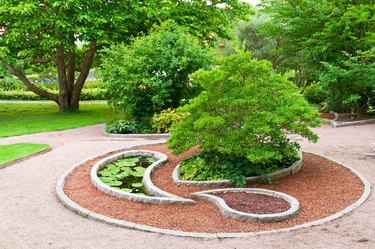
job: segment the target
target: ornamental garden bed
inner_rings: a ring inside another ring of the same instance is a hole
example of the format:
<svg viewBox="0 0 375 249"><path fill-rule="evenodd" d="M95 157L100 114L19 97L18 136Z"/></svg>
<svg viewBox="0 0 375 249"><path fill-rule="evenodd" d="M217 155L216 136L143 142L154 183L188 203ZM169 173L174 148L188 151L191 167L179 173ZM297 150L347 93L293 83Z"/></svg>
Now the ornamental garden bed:
<svg viewBox="0 0 375 249"><path fill-rule="evenodd" d="M163 229L201 233L238 233L263 231L293 227L328 217L346 208L360 199L364 191L364 184L355 174L334 162L316 155L304 153L303 158L303 164L301 170L297 173L278 180L277 184L266 184L262 183L248 184L246 188L259 188L282 192L292 196L300 202L300 212L295 216L285 221L268 223L250 222L244 222L223 216L217 206L204 200L194 198L196 205L181 205L173 204L169 205L147 204L114 197L100 191L90 182L90 172L93 165L101 159L90 160L78 167L67 177L62 190L68 198L80 206L95 213L114 219ZM173 183L172 172L179 162L197 152L190 150L178 156L173 156L171 151L163 145L143 146L135 149L150 150L160 152L168 156L168 163L156 170L151 177L154 185L166 192L184 198L191 198L191 193L215 189L211 187L193 186L181 186ZM349 184L351 188L349 192L347 188Z"/></svg>

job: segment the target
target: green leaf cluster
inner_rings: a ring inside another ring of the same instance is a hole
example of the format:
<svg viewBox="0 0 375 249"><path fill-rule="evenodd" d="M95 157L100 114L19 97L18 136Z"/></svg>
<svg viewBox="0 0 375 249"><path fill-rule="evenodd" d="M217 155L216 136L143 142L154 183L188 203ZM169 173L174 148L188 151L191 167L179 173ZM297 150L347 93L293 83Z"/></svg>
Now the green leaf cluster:
<svg viewBox="0 0 375 249"><path fill-rule="evenodd" d="M190 113L188 113L179 111L179 109L175 109L169 108L165 110L164 110L157 114L154 114L151 121L152 129L157 131L155 132L159 133L170 132L173 125L178 123Z"/></svg>
<svg viewBox="0 0 375 249"><path fill-rule="evenodd" d="M135 39L133 43L129 45L116 45L106 50L105 57L103 63L102 77L108 93L108 101L110 105L118 109L123 110L133 119L141 123L146 123L149 127L149 122L154 113L157 113L168 108L174 108L178 107L183 99L187 99L196 95L199 90L198 86L189 79L188 75L202 67L207 67L210 63L210 59L208 50L200 45L199 41L194 38L173 22L168 22L160 27L155 29L148 35Z"/></svg>
<svg viewBox="0 0 375 249"><path fill-rule="evenodd" d="M317 141L318 137L308 128L319 125L318 113L302 96L298 94L296 86L281 76L273 73L270 63L264 60L260 61L251 58L249 52L238 51L238 53L222 59L218 66L211 70L200 70L189 76L197 83L201 85L204 90L200 95L190 101L188 105L181 107L182 111L191 113L179 123L173 127L172 136L168 143L170 147L175 149L174 153L179 154L193 146L197 145L206 153L213 155L218 155L217 158L236 158L240 160L246 159L253 165L261 163L266 164L275 161L281 161L286 158L295 157L299 144L288 140L288 134L297 134L312 141Z"/></svg>
<svg viewBox="0 0 375 249"><path fill-rule="evenodd" d="M280 53L293 59L298 58L300 68L309 78L309 82L320 81L327 94L325 101L329 110L338 111L366 112L372 101L368 99L374 89L368 85L375 85L374 78L363 76L370 73L374 57L372 52L375 42L375 6L373 1L363 0L356 1L346 0L314 0L292 1L264 0L262 12L268 13L272 18L269 30L269 34L280 36L284 41ZM363 61L363 53L372 54L370 58ZM365 67L360 74L359 69L363 66Z"/></svg>

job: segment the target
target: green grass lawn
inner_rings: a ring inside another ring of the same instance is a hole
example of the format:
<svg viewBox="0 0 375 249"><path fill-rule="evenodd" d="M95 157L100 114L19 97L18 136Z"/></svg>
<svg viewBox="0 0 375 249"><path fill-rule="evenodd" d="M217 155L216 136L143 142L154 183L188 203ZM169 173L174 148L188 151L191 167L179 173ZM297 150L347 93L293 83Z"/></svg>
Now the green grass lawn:
<svg viewBox="0 0 375 249"><path fill-rule="evenodd" d="M41 144L19 143L15 143L17 144L4 145L0 145L0 166L13 161L32 155L50 148L49 147L49 145L45 144Z"/></svg>
<svg viewBox="0 0 375 249"><path fill-rule="evenodd" d="M105 122L110 118L110 110L107 104L80 104L80 112L76 113L58 113L58 108L56 104L27 103L17 104L0 103L0 137L4 137L35 133L49 131L54 131L75 128Z"/></svg>

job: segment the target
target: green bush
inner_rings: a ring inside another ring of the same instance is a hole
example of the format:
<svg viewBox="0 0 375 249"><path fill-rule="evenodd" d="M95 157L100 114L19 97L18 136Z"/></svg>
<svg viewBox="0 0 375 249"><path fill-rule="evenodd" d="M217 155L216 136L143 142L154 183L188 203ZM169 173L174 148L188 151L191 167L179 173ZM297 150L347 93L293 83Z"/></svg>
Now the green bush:
<svg viewBox="0 0 375 249"><path fill-rule="evenodd" d="M28 91L0 91L0 100L21 100L19 101L26 100L30 101L39 100L47 100L47 99L32 92ZM106 94L105 90L101 89L83 89L80 98L80 100L105 100L105 96ZM56 90L55 93L57 93Z"/></svg>
<svg viewBox="0 0 375 249"><path fill-rule="evenodd" d="M344 53L344 57L339 62L332 63L322 62L325 70L320 76L320 78L323 90L328 93L326 100L328 110L343 113L357 113L361 114L366 113L370 107L374 107L375 103L375 48L364 52L359 51L354 55Z"/></svg>
<svg viewBox="0 0 375 249"><path fill-rule="evenodd" d="M138 122L126 120L116 120L106 125L106 131L107 133L118 134L123 134L140 133L144 133L145 131L145 127L140 126L140 125Z"/></svg>
<svg viewBox="0 0 375 249"><path fill-rule="evenodd" d="M108 101L111 106L129 113L132 119L150 126L150 120L154 114L159 112L168 108L177 108L183 99L188 99L196 95L199 91L199 87L189 79L188 75L198 69L209 65L209 58L207 50L200 45L198 41L191 36L184 32L182 28L176 26L175 23L169 22L154 30L147 36L135 39L131 45L116 45L106 50L101 74L104 85L108 91Z"/></svg>
<svg viewBox="0 0 375 249"><path fill-rule="evenodd" d="M222 59L219 66L210 71L200 70L190 76L194 81L202 86L204 90L200 95L190 101L188 105L181 107L182 111L191 113L178 124L173 126L171 139L168 141L169 147L174 148L174 153L179 154L196 145L205 152L205 158L210 158L205 163L215 162L211 164L217 174L224 171L226 177L240 185L244 184L245 172L253 172L258 165L262 165L261 169L266 171L271 168L287 166L297 156L298 143L289 141L287 134L297 134L311 141L317 141L318 137L307 127L319 125L318 112L299 94L296 86L281 76L273 73L269 62L252 60L249 53L241 52Z"/></svg>
<svg viewBox="0 0 375 249"><path fill-rule="evenodd" d="M326 100L327 96L326 92L323 90L322 85L323 84L317 83L313 83L305 88L303 95L308 102L314 104L323 105L323 102Z"/></svg>
<svg viewBox="0 0 375 249"><path fill-rule="evenodd" d="M178 123L189 114L187 113L178 111L178 109L173 109L169 108L166 110L160 111L162 112L158 114L154 114L151 121L152 129L154 130L158 133L170 132L173 124L177 124Z"/></svg>
<svg viewBox="0 0 375 249"><path fill-rule="evenodd" d="M5 91L13 91L22 90L26 88L19 80L11 76L8 76L1 79L0 80L0 90Z"/></svg>

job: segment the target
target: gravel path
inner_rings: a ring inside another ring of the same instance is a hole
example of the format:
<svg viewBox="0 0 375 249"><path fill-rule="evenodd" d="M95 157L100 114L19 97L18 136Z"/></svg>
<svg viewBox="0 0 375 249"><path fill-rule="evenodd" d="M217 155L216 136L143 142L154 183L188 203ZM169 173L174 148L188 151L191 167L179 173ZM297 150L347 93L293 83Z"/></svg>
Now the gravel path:
<svg viewBox="0 0 375 249"><path fill-rule="evenodd" d="M47 143L52 146L53 150L45 154L15 164L0 170L0 249L17 248L34 248L38 249L49 248L158 248L254 248L344 248L375 248L375 199L373 195L361 206L348 215L334 221L316 227L289 232L282 232L270 235L256 235L245 238L218 240L213 238L209 240L177 237L144 232L115 227L81 217L65 208L58 200L55 193L56 183L61 175L74 165L83 160L105 152L137 145L163 142L163 140L152 140L134 139L127 141L123 138L103 136L103 125L97 125L88 127L64 131L43 133L0 139L0 144L7 144L17 142L30 142ZM365 155L375 153L375 125L366 125L332 129L328 125L315 130L321 138L317 144L301 141L304 150L322 154L357 169L365 175L373 186L375 182L375 158Z"/></svg>

